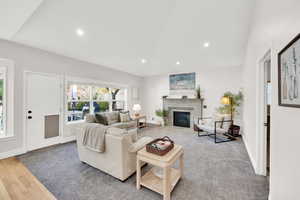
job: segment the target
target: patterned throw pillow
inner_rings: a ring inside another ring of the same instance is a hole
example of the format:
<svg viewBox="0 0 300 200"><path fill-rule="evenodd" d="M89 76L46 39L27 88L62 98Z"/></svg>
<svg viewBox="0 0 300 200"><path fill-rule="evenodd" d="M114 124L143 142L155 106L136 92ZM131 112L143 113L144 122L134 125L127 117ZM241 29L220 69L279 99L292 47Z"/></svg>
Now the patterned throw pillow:
<svg viewBox="0 0 300 200"><path fill-rule="evenodd" d="M129 112L120 112L120 121L123 122L129 122L131 120L130 117Z"/></svg>

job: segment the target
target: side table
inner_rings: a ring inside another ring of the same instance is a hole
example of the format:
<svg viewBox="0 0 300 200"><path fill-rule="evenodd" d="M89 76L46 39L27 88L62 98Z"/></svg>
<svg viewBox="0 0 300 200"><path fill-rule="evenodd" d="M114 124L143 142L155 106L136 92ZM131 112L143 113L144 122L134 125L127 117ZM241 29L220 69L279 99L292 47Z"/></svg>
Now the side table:
<svg viewBox="0 0 300 200"><path fill-rule="evenodd" d="M141 115L137 116L133 116L131 117L134 121L135 119L137 123L137 127L138 129L143 128L147 126L147 119L146 115ZM141 120L143 120L142 124L141 121Z"/></svg>
<svg viewBox="0 0 300 200"><path fill-rule="evenodd" d="M183 175L183 148L179 145L175 145L173 149L164 156L160 156L147 152L145 147L137 153L137 180L136 182L138 191L141 187L141 185L151 190L163 195L164 200L171 200L171 193L177 183ZM155 166L163 168L163 178L156 176L153 171L153 168L149 170L146 174L141 177L141 162L145 162ZM170 167L179 159L179 169L177 169Z"/></svg>

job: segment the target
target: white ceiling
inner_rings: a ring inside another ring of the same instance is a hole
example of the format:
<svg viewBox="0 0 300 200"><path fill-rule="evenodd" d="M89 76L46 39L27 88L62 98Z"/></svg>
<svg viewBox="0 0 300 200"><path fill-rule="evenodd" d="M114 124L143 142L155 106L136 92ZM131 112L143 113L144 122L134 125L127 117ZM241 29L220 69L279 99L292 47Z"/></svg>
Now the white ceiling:
<svg viewBox="0 0 300 200"><path fill-rule="evenodd" d="M199 68L216 67L240 66L243 61L254 0L125 0L91 0L87 1L79 0L26 0L26 4L19 0L0 0L1 5L0 12L5 11L3 15L7 20L0 19L0 26L5 28L0 30L0 37L82 60L102 65L141 76L145 76L177 72L195 71ZM80 28L85 31L84 37L77 37L76 28ZM208 41L212 44L209 48L203 48L203 43ZM142 58L148 61L144 64L140 63ZM175 65L176 61L180 61L181 65ZM2 1L7 8L4 9Z"/></svg>
<svg viewBox="0 0 300 200"><path fill-rule="evenodd" d="M16 0L0 0L0 38L5 39L11 39L18 31L26 21L36 9L40 4L43 0L28 0L24 1Z"/></svg>

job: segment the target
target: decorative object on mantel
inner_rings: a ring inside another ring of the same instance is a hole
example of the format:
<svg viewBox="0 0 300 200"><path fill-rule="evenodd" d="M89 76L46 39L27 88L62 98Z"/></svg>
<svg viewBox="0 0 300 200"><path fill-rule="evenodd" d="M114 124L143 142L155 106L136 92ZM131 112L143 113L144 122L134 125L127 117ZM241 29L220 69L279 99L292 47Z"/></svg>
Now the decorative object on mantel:
<svg viewBox="0 0 300 200"><path fill-rule="evenodd" d="M300 33L278 54L278 77L279 97L278 95L279 101L279 106L291 107L295 107L300 108L300 59L299 61L300 55Z"/></svg>
<svg viewBox="0 0 300 200"><path fill-rule="evenodd" d="M157 109L155 112L156 116L160 117L162 119L161 124L163 126L168 125L168 118L169 112L167 110Z"/></svg>
<svg viewBox="0 0 300 200"><path fill-rule="evenodd" d="M191 73L174 74L169 76L169 84L170 90L194 90L195 88L195 72Z"/></svg>
<svg viewBox="0 0 300 200"><path fill-rule="evenodd" d="M201 99L201 90L200 85L198 85L196 91L196 98Z"/></svg>
<svg viewBox="0 0 300 200"><path fill-rule="evenodd" d="M133 109L134 113L135 111L135 116L137 117L141 114L139 113L141 110L141 106L138 104L134 104Z"/></svg>

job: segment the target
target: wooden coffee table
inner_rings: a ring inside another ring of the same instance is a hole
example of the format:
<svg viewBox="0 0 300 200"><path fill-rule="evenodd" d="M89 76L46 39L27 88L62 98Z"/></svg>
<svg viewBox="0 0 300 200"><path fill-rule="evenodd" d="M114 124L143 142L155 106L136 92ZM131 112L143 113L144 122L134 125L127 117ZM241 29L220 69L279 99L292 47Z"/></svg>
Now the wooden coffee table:
<svg viewBox="0 0 300 200"><path fill-rule="evenodd" d="M141 185L149 189L158 193L162 194L165 200L171 200L171 193L177 183L183 175L183 148L179 145L175 145L173 149L164 156L160 156L147 152L145 147L137 153L137 189L139 190L141 187ZM163 178L156 176L153 171L153 168L146 173L146 174L141 177L141 163L142 161L150 164L155 166L163 168ZM180 164L179 170L171 167L178 159Z"/></svg>

